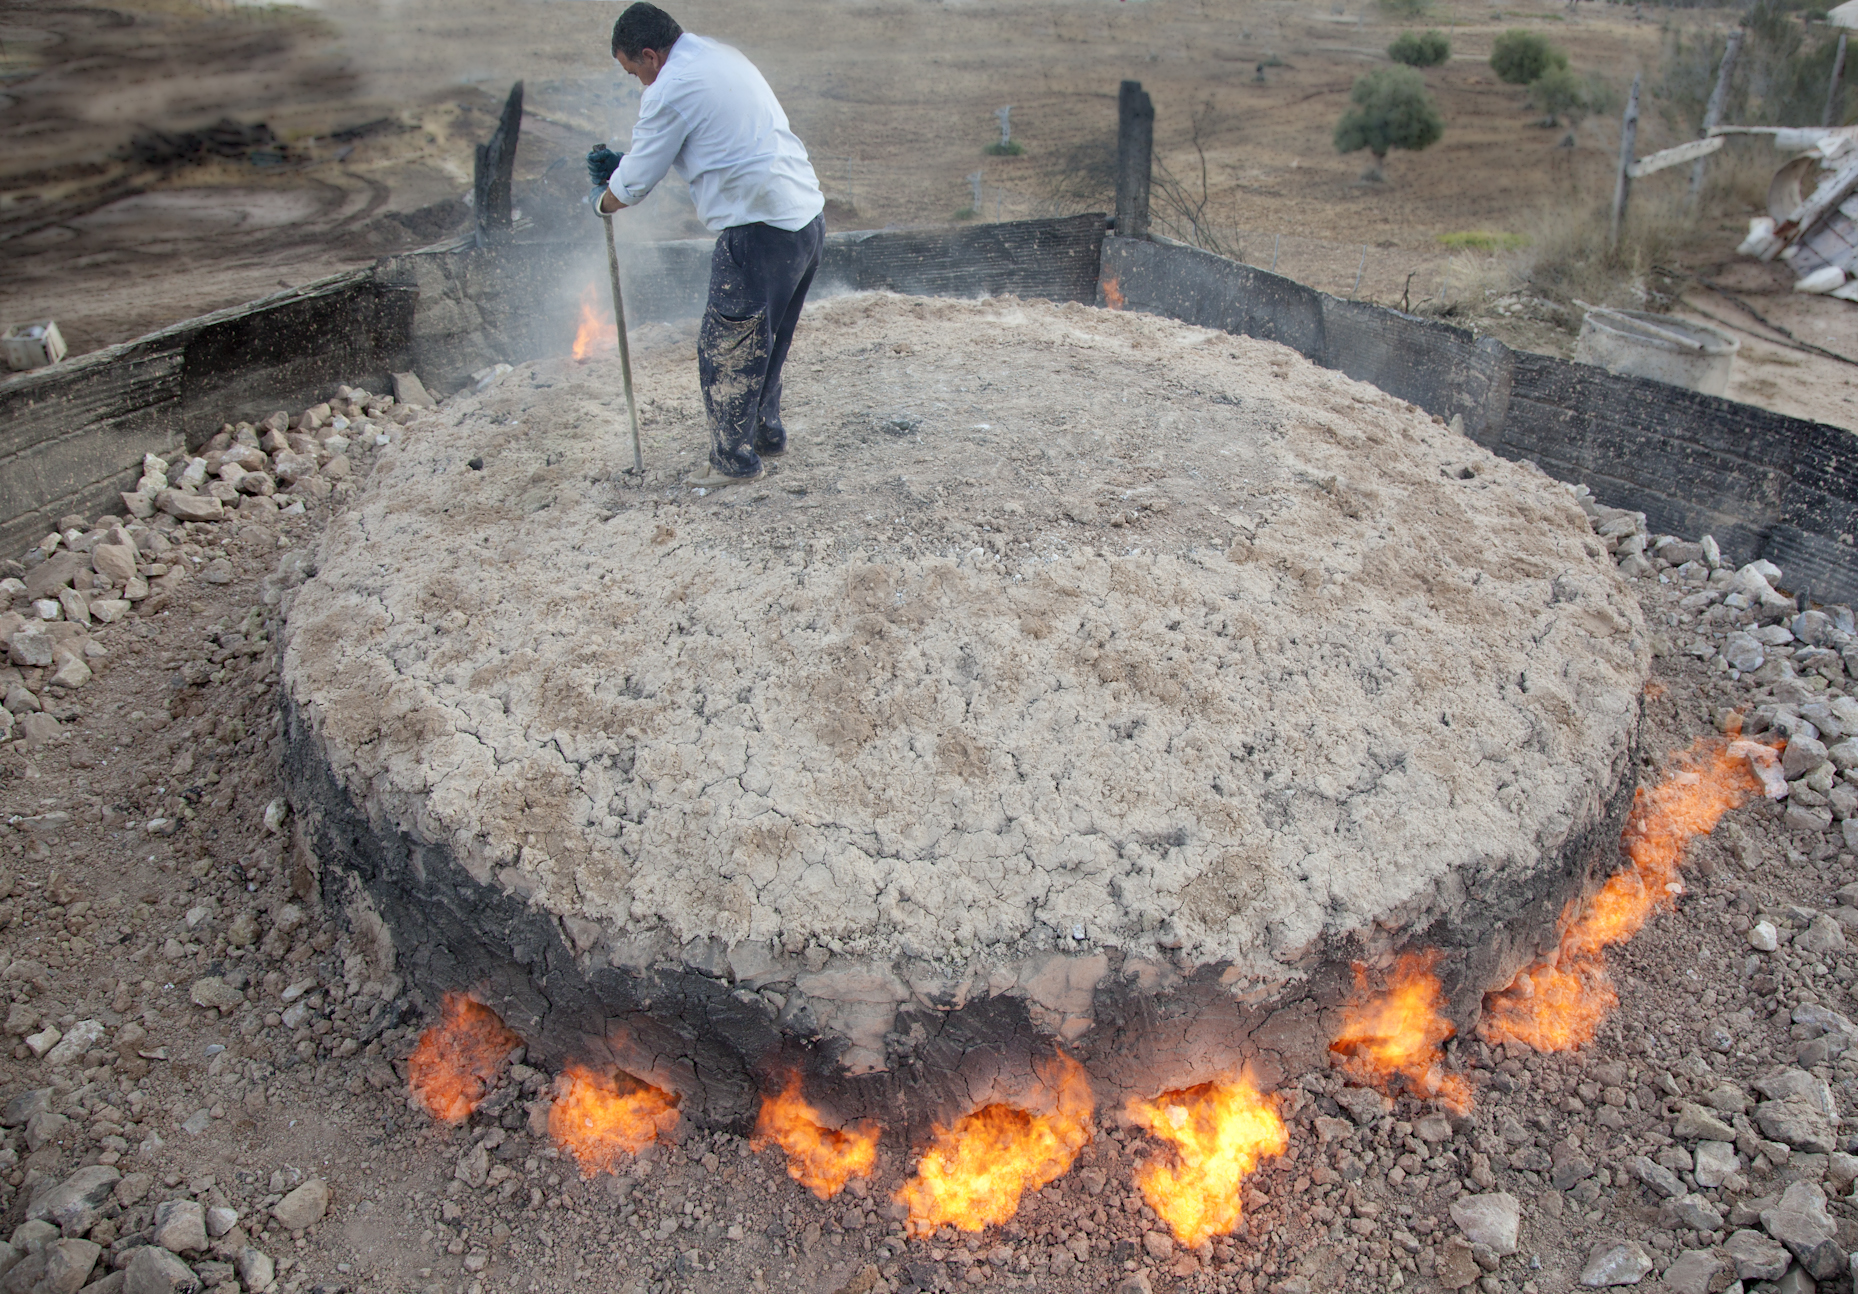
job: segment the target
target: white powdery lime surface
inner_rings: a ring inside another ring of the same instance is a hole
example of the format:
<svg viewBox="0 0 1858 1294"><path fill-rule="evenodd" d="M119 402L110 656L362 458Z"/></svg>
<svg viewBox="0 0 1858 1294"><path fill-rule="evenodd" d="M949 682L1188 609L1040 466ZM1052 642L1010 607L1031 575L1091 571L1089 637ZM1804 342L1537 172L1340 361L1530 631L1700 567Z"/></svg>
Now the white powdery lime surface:
<svg viewBox="0 0 1858 1294"><path fill-rule="evenodd" d="M707 445L692 354L673 342L638 360L649 474L642 485L612 479L631 459L615 362L537 362L414 423L325 539L318 573L290 607L286 682L341 781L378 824L448 848L472 874L558 914L576 947L756 946L823 947L872 973L851 1001L908 994L886 966L1115 946L1235 965L1234 991L1280 983L1350 934L1370 952L1467 902L1465 890L1554 868L1570 833L1593 824L1627 764L1649 658L1638 610L1566 489L1530 467L1501 460L1406 404L1270 344L1137 315L1003 300L964 302L859 294L814 305L804 318L788 369L789 451L763 481L697 498L679 484Z"/></svg>

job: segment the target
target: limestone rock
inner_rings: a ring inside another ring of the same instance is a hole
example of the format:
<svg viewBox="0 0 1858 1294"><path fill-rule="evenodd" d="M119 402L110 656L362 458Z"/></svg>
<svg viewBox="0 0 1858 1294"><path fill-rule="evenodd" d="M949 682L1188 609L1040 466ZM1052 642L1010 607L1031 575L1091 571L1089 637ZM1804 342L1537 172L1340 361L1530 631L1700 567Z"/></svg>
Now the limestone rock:
<svg viewBox="0 0 1858 1294"><path fill-rule="evenodd" d="M322 1217L328 1206L330 1194L327 1184L321 1178L312 1178L290 1192L272 1208L272 1214L282 1226L291 1231L305 1230Z"/></svg>
<svg viewBox="0 0 1858 1294"><path fill-rule="evenodd" d="M1698 1193L1692 1192L1668 1199L1661 1205L1659 1215L1661 1225L1699 1230L1715 1230L1723 1226L1723 1217L1710 1200Z"/></svg>
<svg viewBox="0 0 1858 1294"><path fill-rule="evenodd" d="M1580 1283L1585 1287L1598 1288L1638 1284L1653 1268L1651 1256L1644 1246L1634 1240L1621 1243L1603 1244L1595 1249L1581 1272Z"/></svg>
<svg viewBox="0 0 1858 1294"><path fill-rule="evenodd" d="M48 1110L34 1115L26 1124L25 1139L28 1150L34 1152L62 1138L69 1121L66 1116Z"/></svg>
<svg viewBox="0 0 1858 1294"><path fill-rule="evenodd" d="M26 1091L10 1099L0 1110L0 1126L11 1128L22 1126L37 1114L50 1110L55 1090L48 1087ZM9 1016L9 1032L12 1023Z"/></svg>
<svg viewBox="0 0 1858 1294"><path fill-rule="evenodd" d="M489 1168L489 1152L481 1141L472 1146L462 1154L454 1170L454 1177L475 1189L484 1185Z"/></svg>
<svg viewBox="0 0 1858 1294"><path fill-rule="evenodd" d="M43 1294L76 1294L85 1284L97 1263L102 1247L91 1240L74 1238L61 1240L47 1248L44 1273L37 1289Z"/></svg>
<svg viewBox="0 0 1858 1294"><path fill-rule="evenodd" d="M215 976L200 979L192 985L189 997L195 1006L224 1011L234 1010L245 1002L244 992L228 984L221 978Z"/></svg>
<svg viewBox="0 0 1858 1294"><path fill-rule="evenodd" d="M44 1055L48 1066L59 1067L81 1060L86 1053L102 1041L106 1029L100 1020L91 1019L78 1022Z"/></svg>
<svg viewBox="0 0 1858 1294"><path fill-rule="evenodd" d="M275 1263L269 1255L254 1247L246 1246L240 1250L235 1260L237 1275L247 1290L258 1291L267 1289L275 1276Z"/></svg>
<svg viewBox="0 0 1858 1294"><path fill-rule="evenodd" d="M110 543L97 545L90 554L93 570L109 579L113 584L121 586L136 575L137 556L134 548L126 544L122 545Z"/></svg>
<svg viewBox="0 0 1858 1294"><path fill-rule="evenodd" d="M1734 1232L1724 1243L1723 1250L1735 1264L1738 1277L1745 1281L1778 1279L1791 1264L1791 1256L1788 1250L1761 1232L1745 1228Z"/></svg>
<svg viewBox="0 0 1858 1294"><path fill-rule="evenodd" d="M196 1200L179 1199L160 1202L155 1209L152 1242L176 1254L204 1251L208 1246L204 1206Z"/></svg>
<svg viewBox="0 0 1858 1294"><path fill-rule="evenodd" d="M1520 1216L1519 1201L1507 1192L1498 1191L1480 1195L1462 1196L1450 1205L1450 1217L1472 1244L1485 1246L1500 1257L1517 1253Z"/></svg>
<svg viewBox="0 0 1858 1294"><path fill-rule="evenodd" d="M1754 1118L1764 1136L1798 1150L1821 1154L1828 1153L1836 1148L1836 1136L1832 1126L1823 1113L1805 1099L1790 1096L1789 1099L1764 1101L1756 1107Z"/></svg>
<svg viewBox="0 0 1858 1294"><path fill-rule="evenodd" d="M1785 1246L1816 1279L1826 1279L1844 1267L1846 1255L1836 1242L1838 1231L1837 1222L1828 1214L1825 1194L1816 1182L1802 1179L1789 1186L1776 1207L1762 1210L1760 1217L1763 1227L1772 1238Z"/></svg>
<svg viewBox="0 0 1858 1294"><path fill-rule="evenodd" d="M224 1236L238 1223L239 1215L236 1210L225 1206L214 1206L206 1209L204 1217L206 1230L209 1237L216 1240Z"/></svg>
<svg viewBox="0 0 1858 1294"><path fill-rule="evenodd" d="M1728 1142L1712 1140L1698 1141L1696 1149L1694 1174L1699 1185L1708 1188L1717 1188L1742 1168L1733 1144Z"/></svg>
<svg viewBox="0 0 1858 1294"><path fill-rule="evenodd" d="M1667 1294L1717 1294L1713 1287L1724 1263L1710 1250L1686 1250L1681 1253L1661 1277Z"/></svg>
<svg viewBox="0 0 1858 1294"><path fill-rule="evenodd" d="M1673 1171L1643 1155L1628 1157L1624 1162L1625 1169L1661 1197L1669 1198L1683 1194L1685 1189L1683 1184Z"/></svg>
<svg viewBox="0 0 1858 1294"><path fill-rule="evenodd" d="M162 511L181 521L217 521L223 518L224 508L220 500L209 495L190 494L176 489L163 490L158 498L156 506Z"/></svg>
<svg viewBox="0 0 1858 1294"><path fill-rule="evenodd" d="M158 1245L148 1244L135 1248L125 1269L124 1294L200 1294L201 1282L191 1269L170 1251Z"/></svg>
<svg viewBox="0 0 1858 1294"><path fill-rule="evenodd" d="M1442 1287L1449 1290L1462 1289L1477 1282L1482 1274L1482 1269L1475 1260L1472 1247L1468 1242L1455 1238L1446 1243L1440 1250L1436 1266L1436 1278Z"/></svg>
<svg viewBox="0 0 1858 1294"><path fill-rule="evenodd" d="M1694 1103L1686 1102L1680 1108L1673 1135L1684 1140L1703 1139L1718 1141L1733 1141L1735 1136L1734 1129L1711 1112Z"/></svg>
<svg viewBox="0 0 1858 1294"><path fill-rule="evenodd" d="M103 1206L110 1200L121 1175L115 1167L97 1165L82 1168L32 1201L26 1212L27 1220L46 1220L68 1233L82 1234L101 1217Z"/></svg>

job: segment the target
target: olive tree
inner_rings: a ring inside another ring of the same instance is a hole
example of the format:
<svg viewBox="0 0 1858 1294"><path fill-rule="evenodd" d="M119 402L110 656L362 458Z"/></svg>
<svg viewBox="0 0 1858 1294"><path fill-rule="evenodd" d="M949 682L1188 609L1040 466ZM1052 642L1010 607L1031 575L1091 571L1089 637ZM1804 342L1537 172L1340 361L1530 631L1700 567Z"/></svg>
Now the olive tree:
<svg viewBox="0 0 1858 1294"><path fill-rule="evenodd" d="M1511 29L1496 37L1489 64L1504 83L1528 86L1552 68L1565 68L1568 64L1567 55L1538 33L1521 29Z"/></svg>
<svg viewBox="0 0 1858 1294"><path fill-rule="evenodd" d="M1444 123L1418 72L1406 67L1383 67L1358 78L1351 91L1351 105L1335 127L1334 141L1338 151L1344 154L1365 149L1373 155L1375 165L1365 178L1378 181L1383 177L1384 160L1390 149L1419 150L1430 146L1442 136Z"/></svg>
<svg viewBox="0 0 1858 1294"><path fill-rule="evenodd" d="M1404 32L1391 43L1387 51L1391 61L1413 67L1427 67L1441 65L1450 58L1450 40L1440 31L1429 29L1423 32Z"/></svg>

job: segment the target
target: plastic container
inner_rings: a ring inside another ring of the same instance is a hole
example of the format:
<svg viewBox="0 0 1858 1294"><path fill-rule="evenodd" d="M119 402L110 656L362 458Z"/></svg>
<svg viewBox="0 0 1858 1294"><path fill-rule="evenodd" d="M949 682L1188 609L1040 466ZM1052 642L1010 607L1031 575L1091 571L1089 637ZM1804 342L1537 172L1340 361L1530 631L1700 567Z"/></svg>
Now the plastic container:
<svg viewBox="0 0 1858 1294"><path fill-rule="evenodd" d="M1646 378L1712 395L1725 395L1740 340L1720 329L1664 315L1593 307L1585 317L1574 354L1577 361L1602 367L1615 374Z"/></svg>
<svg viewBox="0 0 1858 1294"><path fill-rule="evenodd" d="M0 356L6 367L15 371L24 371L58 363L66 355L66 345L55 323L50 320L42 320L10 328L0 335Z"/></svg>

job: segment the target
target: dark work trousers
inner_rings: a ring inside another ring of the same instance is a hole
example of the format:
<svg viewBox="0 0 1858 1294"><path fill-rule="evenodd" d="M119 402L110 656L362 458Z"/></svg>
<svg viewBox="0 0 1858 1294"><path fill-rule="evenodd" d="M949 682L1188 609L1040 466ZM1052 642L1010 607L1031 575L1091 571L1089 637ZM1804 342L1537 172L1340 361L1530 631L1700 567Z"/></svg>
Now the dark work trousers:
<svg viewBox="0 0 1858 1294"><path fill-rule="evenodd" d="M715 243L708 303L700 329L698 355L700 377L713 443L709 461L718 471L731 475L749 475L760 469L760 454L782 452L787 441L780 414L783 367L808 290L819 264L823 243L823 216L791 233L761 222L724 229Z"/></svg>

